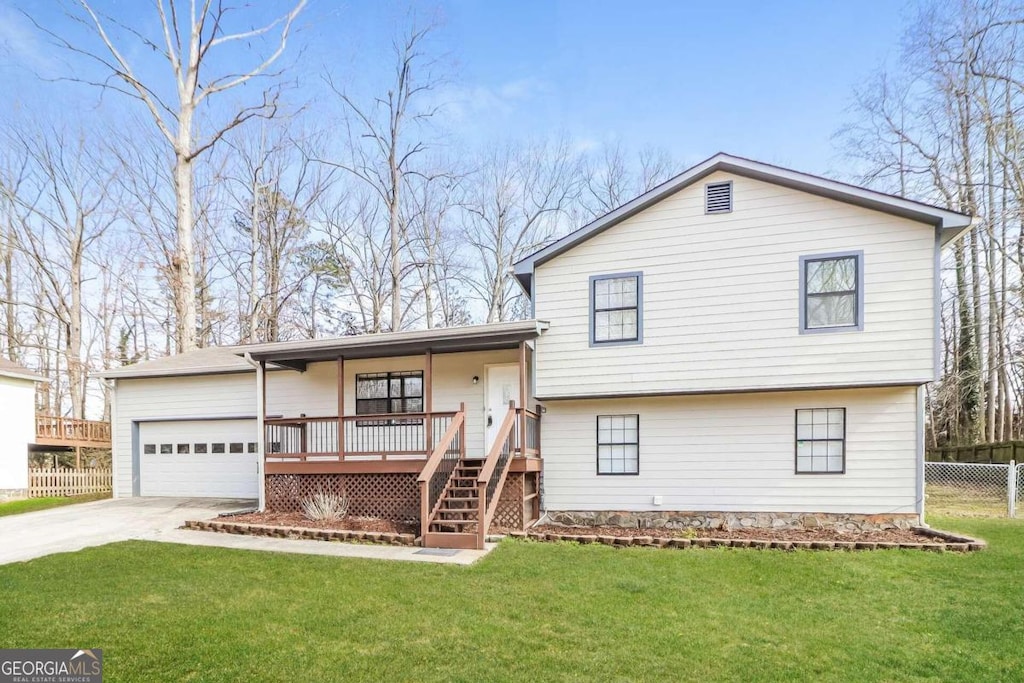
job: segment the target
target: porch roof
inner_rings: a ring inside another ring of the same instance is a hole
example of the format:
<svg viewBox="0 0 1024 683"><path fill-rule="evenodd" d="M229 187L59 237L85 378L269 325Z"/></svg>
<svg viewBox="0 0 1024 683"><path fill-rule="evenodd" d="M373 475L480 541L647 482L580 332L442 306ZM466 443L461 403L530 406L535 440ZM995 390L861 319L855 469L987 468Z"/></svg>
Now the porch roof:
<svg viewBox="0 0 1024 683"><path fill-rule="evenodd" d="M358 359L414 355L430 351L434 353L448 353L516 348L521 342L536 338L548 328L547 321L527 320L424 330L369 334L329 339L264 343L235 348L236 354L275 365L303 369L306 363L338 359Z"/></svg>

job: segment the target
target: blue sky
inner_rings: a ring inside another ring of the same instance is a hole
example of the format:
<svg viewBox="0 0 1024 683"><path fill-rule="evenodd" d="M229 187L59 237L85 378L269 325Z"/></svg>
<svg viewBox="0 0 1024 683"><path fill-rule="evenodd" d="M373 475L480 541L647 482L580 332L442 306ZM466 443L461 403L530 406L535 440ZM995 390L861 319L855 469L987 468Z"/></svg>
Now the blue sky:
<svg viewBox="0 0 1024 683"><path fill-rule="evenodd" d="M914 8L897 0L740 2L721 3L450 0L439 4L412 4L412 12L440 23L431 45L450 79L438 95L450 103L446 119L453 137L472 145L513 138L566 134L583 148L618 139L630 147L663 146L685 165L722 150L808 171L842 173L842 160L831 137L846 120L852 91L883 63L896 59L904 24ZM312 0L295 43L304 49L294 63L301 88L292 95L301 100L326 100L322 77L325 69L355 92L375 90L388 74L388 43L410 13L410 5L363 1ZM76 30L55 7L0 0L0 79L17 90L19 101L30 110L66 117L70 86L37 82L31 72L64 69L46 43L15 10L22 6L60 34ZM131 22L143 21L148 2L96 2ZM256 11L270 15L285 4L258 2Z"/></svg>

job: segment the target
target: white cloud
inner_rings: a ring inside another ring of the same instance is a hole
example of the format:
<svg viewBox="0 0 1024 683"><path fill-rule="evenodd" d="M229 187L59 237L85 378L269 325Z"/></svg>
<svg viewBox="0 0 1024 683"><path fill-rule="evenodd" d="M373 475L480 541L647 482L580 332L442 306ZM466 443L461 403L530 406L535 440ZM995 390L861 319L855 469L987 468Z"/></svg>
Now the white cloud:
<svg viewBox="0 0 1024 683"><path fill-rule="evenodd" d="M495 85L472 85L452 86L441 90L436 94L437 105L442 107L453 122L482 116L499 114L506 115L512 112L520 105L544 94L549 88L543 80L532 78L523 78Z"/></svg>

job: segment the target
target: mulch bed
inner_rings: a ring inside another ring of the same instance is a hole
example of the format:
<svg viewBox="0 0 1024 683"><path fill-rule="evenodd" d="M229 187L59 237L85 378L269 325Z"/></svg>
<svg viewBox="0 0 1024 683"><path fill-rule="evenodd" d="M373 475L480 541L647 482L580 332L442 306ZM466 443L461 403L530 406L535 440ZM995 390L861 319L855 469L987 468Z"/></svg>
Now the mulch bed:
<svg viewBox="0 0 1024 683"><path fill-rule="evenodd" d="M297 512L287 513L263 512L265 513L250 513L230 516L230 521L241 523L294 528L298 527L328 530L361 531L368 531L386 533L419 533L418 525L376 518L360 517L346 517L334 522L308 520L303 514Z"/></svg>
<svg viewBox="0 0 1024 683"><path fill-rule="evenodd" d="M637 546L678 548L699 547L744 547L765 549L860 550L892 549L896 548L963 552L983 549L986 544L980 540L927 528L860 532L819 529L768 529L764 528L731 530L691 528L686 530L666 529L651 529L637 530L619 527L569 527L557 525L534 526L525 532L516 531L507 533L512 537L539 541L593 543L615 546Z"/></svg>

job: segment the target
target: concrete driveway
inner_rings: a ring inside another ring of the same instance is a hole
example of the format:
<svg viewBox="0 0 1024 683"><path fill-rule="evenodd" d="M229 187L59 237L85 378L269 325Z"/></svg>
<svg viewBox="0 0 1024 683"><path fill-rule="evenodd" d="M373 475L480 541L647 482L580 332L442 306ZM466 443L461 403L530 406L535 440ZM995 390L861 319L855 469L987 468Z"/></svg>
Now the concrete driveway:
<svg viewBox="0 0 1024 683"><path fill-rule="evenodd" d="M47 510L0 517L0 565L34 558L56 553L77 551L83 548L132 539L157 540L175 530L186 520L209 519L221 513L254 508L256 501L231 499L189 498L127 498L70 505Z"/></svg>

